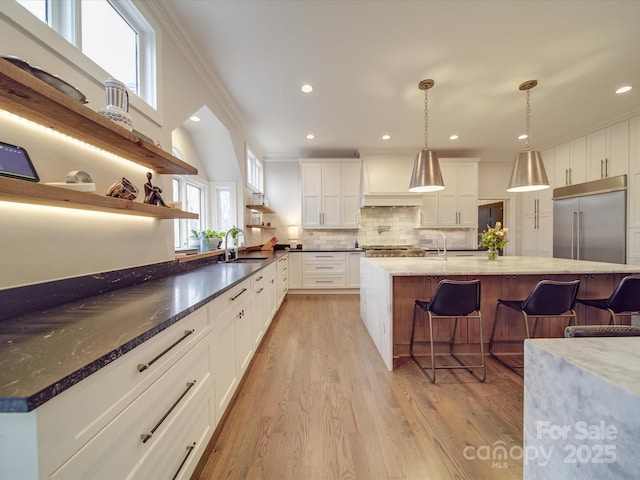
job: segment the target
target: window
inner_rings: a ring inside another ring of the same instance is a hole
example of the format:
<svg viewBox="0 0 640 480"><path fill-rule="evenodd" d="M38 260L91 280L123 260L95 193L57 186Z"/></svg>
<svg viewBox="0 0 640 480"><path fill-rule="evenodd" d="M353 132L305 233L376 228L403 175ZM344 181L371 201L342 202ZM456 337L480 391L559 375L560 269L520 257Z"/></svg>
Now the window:
<svg viewBox="0 0 640 480"><path fill-rule="evenodd" d="M83 52L90 59L113 77L124 82L128 88L153 107L157 108L156 77L156 35L154 30L135 6L131 0L17 0L20 4L41 20L46 23L68 41Z"/></svg>
<svg viewBox="0 0 640 480"><path fill-rule="evenodd" d="M174 219L174 248L181 248L181 221L178 219ZM172 178L172 200L175 202L180 202L181 197L180 180L176 178Z"/></svg>
<svg viewBox="0 0 640 480"><path fill-rule="evenodd" d="M204 191L203 187L187 182L186 187L186 211L198 214L200 218L196 219L188 219L188 229L189 233L193 230L202 231L204 228L203 224L204 206Z"/></svg>
<svg viewBox="0 0 640 480"><path fill-rule="evenodd" d="M247 166L247 185L253 190L257 192L264 193L263 165L261 161L248 146L246 150Z"/></svg>

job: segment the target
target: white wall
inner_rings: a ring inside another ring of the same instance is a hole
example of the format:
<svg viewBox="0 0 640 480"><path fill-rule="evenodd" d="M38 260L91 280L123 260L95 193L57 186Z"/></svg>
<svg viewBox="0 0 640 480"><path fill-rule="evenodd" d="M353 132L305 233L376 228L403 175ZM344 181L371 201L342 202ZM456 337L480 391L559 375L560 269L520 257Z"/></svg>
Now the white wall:
<svg viewBox="0 0 640 480"><path fill-rule="evenodd" d="M174 259L172 221L54 208L0 202L0 289L167 261ZM153 113L132 95L131 112L134 128L160 143L166 151L171 151L171 132L178 127L193 113L205 104L227 128L239 171L244 172L244 147L246 139L209 78L192 64L189 54L179 47L167 30L159 29L159 110ZM105 103L103 81L109 75L90 72L78 67L78 52L40 21L30 16L15 2L0 2L0 42L4 54L16 55L70 82L87 96L89 107L96 111ZM70 170L85 170L91 174L97 186L97 194L104 194L108 186L122 176L126 177L141 189L146 180L144 169L80 147L67 145L57 138L29 127L21 126L4 116L0 120L1 140L26 147L43 182L62 181ZM153 181L170 198L171 184L169 175L154 175ZM152 8L153 4L138 3L141 9ZM209 180L201 167L199 177ZM196 163L190 154L186 161Z"/></svg>

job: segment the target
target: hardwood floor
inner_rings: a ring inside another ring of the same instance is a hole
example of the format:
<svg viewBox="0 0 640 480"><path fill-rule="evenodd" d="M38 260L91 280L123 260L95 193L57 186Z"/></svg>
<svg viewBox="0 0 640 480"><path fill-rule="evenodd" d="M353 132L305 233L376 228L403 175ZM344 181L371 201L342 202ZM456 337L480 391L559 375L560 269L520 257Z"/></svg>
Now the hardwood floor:
<svg viewBox="0 0 640 480"><path fill-rule="evenodd" d="M281 308L255 357L222 426L193 475L193 480L248 479L308 480L347 479L381 480L392 479L522 479L522 460L517 458L522 441L523 380L488 357L487 383L479 383L464 370L438 371L437 384L428 383L415 365L408 361L392 372L387 371L360 319L358 295L289 295ZM514 453L499 460L490 458L499 445Z"/></svg>

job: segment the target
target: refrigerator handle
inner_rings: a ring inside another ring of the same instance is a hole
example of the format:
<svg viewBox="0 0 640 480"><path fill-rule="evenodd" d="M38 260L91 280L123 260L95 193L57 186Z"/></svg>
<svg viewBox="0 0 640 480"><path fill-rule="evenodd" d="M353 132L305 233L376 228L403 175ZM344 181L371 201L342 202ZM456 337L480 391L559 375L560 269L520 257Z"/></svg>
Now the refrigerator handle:
<svg viewBox="0 0 640 480"><path fill-rule="evenodd" d="M572 212L571 231L571 259L576 259L575 256L575 243L576 237L575 232L577 213L578 212L574 211Z"/></svg>
<svg viewBox="0 0 640 480"><path fill-rule="evenodd" d="M580 255L581 249L580 251L581 230L581 223L582 211L578 211L577 214L577 236L576 234L577 240L576 259L580 261Z"/></svg>

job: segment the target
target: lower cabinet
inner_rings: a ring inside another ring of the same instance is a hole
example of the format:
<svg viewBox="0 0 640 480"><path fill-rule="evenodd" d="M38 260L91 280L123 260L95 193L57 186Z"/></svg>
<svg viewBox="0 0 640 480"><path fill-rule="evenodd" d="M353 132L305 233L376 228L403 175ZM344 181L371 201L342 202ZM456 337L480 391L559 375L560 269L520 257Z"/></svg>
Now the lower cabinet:
<svg viewBox="0 0 640 480"><path fill-rule="evenodd" d="M190 477L231 400L276 310L276 263L273 262L178 322L31 412L21 413L0 413L0 478L27 480L89 478L98 480L163 478L186 479Z"/></svg>
<svg viewBox="0 0 640 480"><path fill-rule="evenodd" d="M346 284L345 279L345 274L346 270L345 265L345 252L302 252L302 282L303 288L316 288L320 289L335 288L345 288Z"/></svg>
<svg viewBox="0 0 640 480"><path fill-rule="evenodd" d="M276 285L276 309L281 305L285 297L288 290L289 284L289 254L285 254L277 260Z"/></svg>

